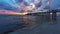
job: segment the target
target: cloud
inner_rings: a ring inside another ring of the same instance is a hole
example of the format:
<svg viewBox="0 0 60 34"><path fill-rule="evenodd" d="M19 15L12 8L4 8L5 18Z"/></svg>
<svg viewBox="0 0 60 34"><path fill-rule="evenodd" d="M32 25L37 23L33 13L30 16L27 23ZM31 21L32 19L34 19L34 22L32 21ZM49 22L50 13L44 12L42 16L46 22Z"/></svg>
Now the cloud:
<svg viewBox="0 0 60 34"><path fill-rule="evenodd" d="M25 6L26 5L26 6L29 5L30 2L37 3L36 5L39 6L38 8L39 8L39 10L43 10L45 7L46 9L54 9L60 7L60 0L50 0L50 2L51 4L50 7L48 6L49 5L49 2L48 2L49 0L0 0L0 9L6 9L6 10L17 10L21 8L21 5L18 4L19 2L23 2ZM34 1L36 1L34 2ZM40 2L40 3L39 3ZM48 5L47 4L48 4ZM46 8L47 7L47 8Z"/></svg>
<svg viewBox="0 0 60 34"><path fill-rule="evenodd" d="M0 0L0 4L6 5L8 5L15 8L20 8L20 7L16 2L16 0ZM0 6L1 6L2 5L0 5Z"/></svg>

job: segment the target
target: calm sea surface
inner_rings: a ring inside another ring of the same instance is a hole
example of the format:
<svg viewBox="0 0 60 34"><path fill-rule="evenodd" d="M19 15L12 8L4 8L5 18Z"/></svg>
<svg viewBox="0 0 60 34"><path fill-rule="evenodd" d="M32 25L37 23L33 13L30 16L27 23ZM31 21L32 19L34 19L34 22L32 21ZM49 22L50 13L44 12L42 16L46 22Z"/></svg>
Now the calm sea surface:
<svg viewBox="0 0 60 34"><path fill-rule="evenodd" d="M41 15L39 16L35 15L37 16L28 15L24 16L12 15L0 15L0 34L60 34L60 15L58 14L54 15Z"/></svg>

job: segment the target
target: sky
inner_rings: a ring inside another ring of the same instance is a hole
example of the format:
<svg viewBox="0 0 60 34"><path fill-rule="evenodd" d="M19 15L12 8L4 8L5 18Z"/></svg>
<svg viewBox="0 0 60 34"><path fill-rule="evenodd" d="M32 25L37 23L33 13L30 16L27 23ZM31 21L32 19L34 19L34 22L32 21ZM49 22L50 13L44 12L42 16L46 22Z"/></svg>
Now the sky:
<svg viewBox="0 0 60 34"><path fill-rule="evenodd" d="M22 2L26 4L29 4L29 2L33 2L33 0L0 0L0 9L4 9L11 10L17 10L22 7L17 3ZM50 1L51 4L50 7L47 5L44 7L46 8L47 6L47 9L55 10L56 9L59 7L60 7L60 0L42 0L42 4L40 4L39 2L38 6L40 7L43 3L45 6L44 2L45 3L48 1ZM39 0L37 2L38 4L38 2Z"/></svg>
<svg viewBox="0 0 60 34"><path fill-rule="evenodd" d="M60 0L50 0L51 4L50 8L52 9L56 9L60 7Z"/></svg>

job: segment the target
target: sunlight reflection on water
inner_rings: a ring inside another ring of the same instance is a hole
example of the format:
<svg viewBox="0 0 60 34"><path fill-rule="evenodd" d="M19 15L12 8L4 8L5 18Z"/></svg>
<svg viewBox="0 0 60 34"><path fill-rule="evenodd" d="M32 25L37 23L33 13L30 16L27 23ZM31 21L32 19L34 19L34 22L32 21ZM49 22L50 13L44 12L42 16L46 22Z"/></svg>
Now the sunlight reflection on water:
<svg viewBox="0 0 60 34"><path fill-rule="evenodd" d="M31 16L31 15L26 15L26 16L12 16L12 15L3 15L0 17L0 23L1 25L0 25L0 34L2 32L2 33L5 32L5 33L9 33L10 31L14 31L18 29L21 29L22 28L23 30L31 30L31 29L35 29L40 27L43 26L43 28L46 28L46 27L48 28L47 26L50 26L50 25L52 26L53 25L57 24L57 19L56 18L57 18L56 15L53 15L53 16L52 15L40 15L40 16ZM25 27L24 27L25 26ZM24 27L24 28L23 27Z"/></svg>

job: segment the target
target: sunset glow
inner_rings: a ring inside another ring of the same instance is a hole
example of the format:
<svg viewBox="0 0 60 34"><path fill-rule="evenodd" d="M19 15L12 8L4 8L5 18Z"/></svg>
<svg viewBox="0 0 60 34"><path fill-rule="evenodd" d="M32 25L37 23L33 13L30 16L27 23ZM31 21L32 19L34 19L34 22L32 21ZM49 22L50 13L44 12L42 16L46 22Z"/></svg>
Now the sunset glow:
<svg viewBox="0 0 60 34"><path fill-rule="evenodd" d="M17 12L13 11L9 10L11 11L7 10L0 10L0 14L4 14L13 15L24 15L28 13L29 12L25 12L21 13L17 11L15 11Z"/></svg>

